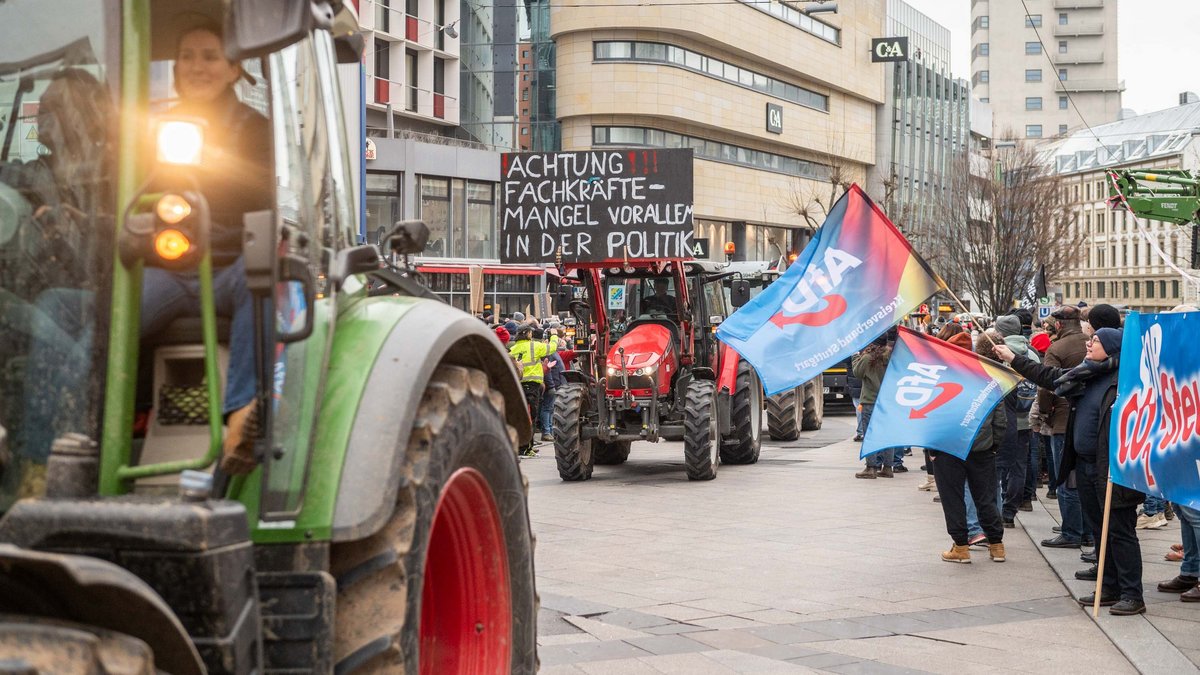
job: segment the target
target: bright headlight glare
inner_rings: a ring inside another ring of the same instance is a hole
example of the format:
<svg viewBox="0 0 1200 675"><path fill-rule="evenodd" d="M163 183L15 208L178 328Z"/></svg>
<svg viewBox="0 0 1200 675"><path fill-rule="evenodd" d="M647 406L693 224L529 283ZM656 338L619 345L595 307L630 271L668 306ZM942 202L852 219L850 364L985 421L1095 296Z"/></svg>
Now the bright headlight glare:
<svg viewBox="0 0 1200 675"><path fill-rule="evenodd" d="M157 255L164 260L171 261L177 260L184 256L191 248L191 242L185 234L175 229L164 229L156 234L154 241L154 248Z"/></svg>
<svg viewBox="0 0 1200 675"><path fill-rule="evenodd" d="M158 125L156 144L158 161L162 163L181 166L196 166L200 165L204 144L204 131L200 124L182 120L164 120Z"/></svg>
<svg viewBox="0 0 1200 675"><path fill-rule="evenodd" d="M156 205L156 213L160 220L169 225L175 225L187 218L191 213L191 205L182 196L175 194L166 194L160 199Z"/></svg>
<svg viewBox="0 0 1200 675"><path fill-rule="evenodd" d="M617 374L618 371L619 370L613 367L608 367L607 369L607 373L609 376L613 376Z"/></svg>

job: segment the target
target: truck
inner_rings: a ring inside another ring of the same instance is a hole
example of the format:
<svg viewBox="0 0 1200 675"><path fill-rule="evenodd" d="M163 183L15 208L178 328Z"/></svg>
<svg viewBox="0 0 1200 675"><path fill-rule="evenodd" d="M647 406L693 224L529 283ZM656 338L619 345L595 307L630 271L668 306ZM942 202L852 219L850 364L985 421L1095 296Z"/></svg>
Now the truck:
<svg viewBox="0 0 1200 675"><path fill-rule="evenodd" d="M557 304L575 319L573 367L565 373L568 383L559 389L553 408L555 460L563 481L589 480L596 464L621 464L629 457L632 441L683 440L685 472L689 480L713 480L720 464L751 464L757 462L761 445L763 387L754 369L715 337L715 327L730 314L723 282L731 274L716 263L679 259L660 259L609 263L562 263L563 277L573 276L579 283L561 287Z"/></svg>
<svg viewBox="0 0 1200 675"><path fill-rule="evenodd" d="M0 564L0 671L68 673L534 673L537 669L533 537L516 447L530 439L530 423L515 368L485 325L433 298L406 257L422 251L429 234L422 222L398 222L382 241L401 261L388 265L374 245L360 245L351 169L362 139L347 139L338 63L350 63L356 78L362 49L353 6L334 0L65 0L51 3L15 0L0 4L0 22L10 33L0 46L0 102L4 123L0 167ZM225 169L206 138L222 130L173 112L170 75L176 44L201 24L223 27L225 58L241 67L240 98L268 119L269 206L244 213L241 263L254 307L253 471L233 477L215 467L223 451L222 376L229 354L230 310L215 303L209 200L197 173ZM140 335L141 280L147 267L162 267L197 280L199 313L152 335Z"/></svg>

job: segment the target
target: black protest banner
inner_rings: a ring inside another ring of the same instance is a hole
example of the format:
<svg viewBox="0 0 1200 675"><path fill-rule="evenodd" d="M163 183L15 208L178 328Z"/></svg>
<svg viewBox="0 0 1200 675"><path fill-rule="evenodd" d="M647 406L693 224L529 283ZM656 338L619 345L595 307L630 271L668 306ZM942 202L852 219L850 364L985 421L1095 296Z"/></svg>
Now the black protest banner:
<svg viewBox="0 0 1200 675"><path fill-rule="evenodd" d="M691 149L654 149L539 153L514 153L502 154L500 259L505 263L600 262L604 261L693 257L693 153Z"/></svg>

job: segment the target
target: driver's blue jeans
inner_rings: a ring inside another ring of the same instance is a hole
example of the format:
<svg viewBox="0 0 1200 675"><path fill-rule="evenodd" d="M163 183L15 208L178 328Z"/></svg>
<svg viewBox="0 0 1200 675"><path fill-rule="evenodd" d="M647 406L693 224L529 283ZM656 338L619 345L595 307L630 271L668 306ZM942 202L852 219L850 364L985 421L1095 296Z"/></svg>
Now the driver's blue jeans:
<svg viewBox="0 0 1200 675"><path fill-rule="evenodd" d="M217 315L231 317L229 356L222 413L228 414L247 405L254 399L256 379L255 370L253 304L252 297L247 288L243 260L241 256L229 266L213 269L214 302ZM172 272L158 268L146 267L143 277L140 336L144 339L163 330L175 319L186 316L200 316L199 278L196 274Z"/></svg>

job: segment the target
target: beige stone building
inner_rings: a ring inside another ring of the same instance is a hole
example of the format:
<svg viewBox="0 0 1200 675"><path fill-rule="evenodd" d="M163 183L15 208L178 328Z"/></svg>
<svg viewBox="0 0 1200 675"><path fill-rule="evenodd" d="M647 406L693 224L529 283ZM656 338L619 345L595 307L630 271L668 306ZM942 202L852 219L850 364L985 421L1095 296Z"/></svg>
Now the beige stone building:
<svg viewBox="0 0 1200 675"><path fill-rule="evenodd" d="M1062 135L1085 124L1094 126L1119 119L1124 82L1118 79L1117 0L1024 0L972 0L972 75L973 95L990 104L994 112L994 137L1004 139L1048 138Z"/></svg>
<svg viewBox="0 0 1200 675"><path fill-rule="evenodd" d="M1192 103L1095 127L1095 136L1085 129L1043 147L1041 157L1064 179L1066 196L1075 214L1074 227L1082 229L1083 249L1077 263L1065 275L1048 281L1062 292L1064 304L1105 303L1146 312L1161 312L1184 302L1196 302L1197 286L1165 263L1153 248L1158 247L1180 270L1191 268L1192 228L1132 217L1128 212L1109 209L1105 169L1200 169L1200 103Z"/></svg>
<svg viewBox="0 0 1200 675"><path fill-rule="evenodd" d="M563 151L608 147L690 147L694 149L696 236L709 237L715 258L726 240L736 242L739 255L752 259L774 259L802 245L804 221L796 212L797 197L829 190L828 173L837 168L862 185L868 164L874 163L876 106L883 102L883 67L870 61L870 39L882 36L884 13L883 0L840 1L840 13L808 16L781 2L690 5L666 1L636 8L552 4L551 30L557 45L557 116L561 124Z"/></svg>

